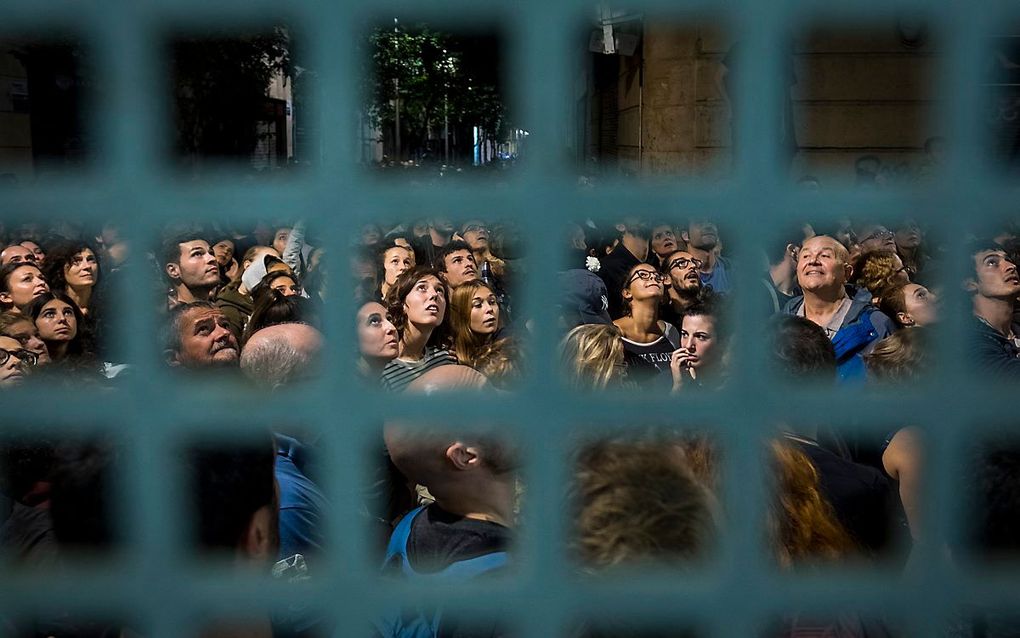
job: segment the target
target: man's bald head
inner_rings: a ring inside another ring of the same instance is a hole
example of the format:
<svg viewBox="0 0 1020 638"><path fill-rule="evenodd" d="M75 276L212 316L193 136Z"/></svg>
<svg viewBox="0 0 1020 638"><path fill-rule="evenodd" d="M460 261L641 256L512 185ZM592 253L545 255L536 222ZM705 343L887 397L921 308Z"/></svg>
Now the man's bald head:
<svg viewBox="0 0 1020 638"><path fill-rule="evenodd" d="M261 386L271 389L288 385L300 380L310 378L314 374L323 340L320 332L307 324L293 323L285 323L267 327L255 332L249 339L241 353L241 368L244 374Z"/></svg>

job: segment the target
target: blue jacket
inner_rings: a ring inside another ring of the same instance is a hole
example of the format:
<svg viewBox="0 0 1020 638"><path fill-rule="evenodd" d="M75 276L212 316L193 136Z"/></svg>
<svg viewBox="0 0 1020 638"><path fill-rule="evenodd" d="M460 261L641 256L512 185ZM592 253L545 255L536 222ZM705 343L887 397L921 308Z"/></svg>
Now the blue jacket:
<svg viewBox="0 0 1020 638"><path fill-rule="evenodd" d="M877 342L895 332L895 325L892 320L869 302L859 299L852 301L851 306L838 331L831 338L836 354L838 375L841 382L864 380L865 370L862 356L872 350ZM783 310L786 314L797 315L804 303L803 295L791 299Z"/></svg>

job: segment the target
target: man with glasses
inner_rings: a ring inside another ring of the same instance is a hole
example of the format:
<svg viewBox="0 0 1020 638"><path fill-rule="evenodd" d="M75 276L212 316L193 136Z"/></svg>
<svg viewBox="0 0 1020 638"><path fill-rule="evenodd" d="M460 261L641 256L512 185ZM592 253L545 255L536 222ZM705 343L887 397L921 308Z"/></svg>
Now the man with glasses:
<svg viewBox="0 0 1020 638"><path fill-rule="evenodd" d="M1020 377L1020 326L1013 321L1014 308L1020 292L1020 276L1016 266L999 246L990 240L979 240L971 243L969 254L973 256L974 276L964 281L965 288L972 296L972 309L975 320L971 331L969 345L979 366L984 370L1002 374L1015 379Z"/></svg>
<svg viewBox="0 0 1020 638"><path fill-rule="evenodd" d="M866 223L860 227L856 234L861 253L879 250L885 250L896 251L895 234L884 226L880 224L870 223Z"/></svg>
<svg viewBox="0 0 1020 638"><path fill-rule="evenodd" d="M847 249L833 238L821 234L804 241L798 256L797 269L797 281L804 294L792 299L784 309L785 313L804 317L822 327L836 350L838 373L841 381L863 380L865 373L863 355L869 353L878 341L895 331L893 322L870 303L849 298L845 286L852 272Z"/></svg>
<svg viewBox="0 0 1020 638"><path fill-rule="evenodd" d="M664 259L664 273L669 277L667 291L668 303L663 306L661 318L673 325L679 327L686 310L695 304L701 299L704 288L701 281L700 270L704 263L686 251L674 251Z"/></svg>
<svg viewBox="0 0 1020 638"><path fill-rule="evenodd" d="M0 336L0 389L20 384L24 379L30 366L35 365L37 359L35 354L23 348L20 342L12 337Z"/></svg>

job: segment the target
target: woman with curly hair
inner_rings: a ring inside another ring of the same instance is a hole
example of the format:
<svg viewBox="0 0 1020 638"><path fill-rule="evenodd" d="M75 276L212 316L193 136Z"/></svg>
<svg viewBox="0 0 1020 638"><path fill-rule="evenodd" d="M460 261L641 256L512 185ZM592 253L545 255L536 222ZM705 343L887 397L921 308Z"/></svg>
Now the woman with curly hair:
<svg viewBox="0 0 1020 638"><path fill-rule="evenodd" d="M47 256L44 273L52 291L65 294L73 301L84 316L90 318L95 315L98 305L96 291L100 279L101 269L98 254L89 243L82 241L68 241L51 248Z"/></svg>
<svg viewBox="0 0 1020 638"><path fill-rule="evenodd" d="M387 293L385 303L399 335L399 355L385 366L381 379L383 386L390 391L402 391L415 379L434 367L457 363L457 357L448 350L449 342L443 325L449 303L449 292L438 271L429 267L420 266L401 274Z"/></svg>
<svg viewBox="0 0 1020 638"><path fill-rule="evenodd" d="M909 274L900 257L894 252L890 250L876 250L863 253L853 263L854 284L858 287L859 291L866 290L870 293L872 302L877 303L880 291L891 286L910 282Z"/></svg>

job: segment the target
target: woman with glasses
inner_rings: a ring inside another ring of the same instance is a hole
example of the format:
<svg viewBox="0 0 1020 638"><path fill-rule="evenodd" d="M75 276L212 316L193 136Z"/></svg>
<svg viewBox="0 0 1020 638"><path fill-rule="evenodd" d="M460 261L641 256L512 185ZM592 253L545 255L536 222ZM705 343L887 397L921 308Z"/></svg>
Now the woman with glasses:
<svg viewBox="0 0 1020 638"><path fill-rule="evenodd" d="M0 335L16 339L21 345L21 347L35 355L37 365L49 363L50 359L46 345L41 338L33 320L29 317L21 314L8 311L0 313Z"/></svg>
<svg viewBox="0 0 1020 638"><path fill-rule="evenodd" d="M0 336L0 389L20 384L26 375L27 369L36 364L36 355L22 347L21 343L13 337Z"/></svg>
<svg viewBox="0 0 1020 638"><path fill-rule="evenodd" d="M629 379L640 385L651 383L668 389L671 385L670 360L680 344L679 333L673 325L659 319L660 306L664 297L668 276L659 272L649 264L641 263L631 268L620 292L624 315L613 323L621 331Z"/></svg>

